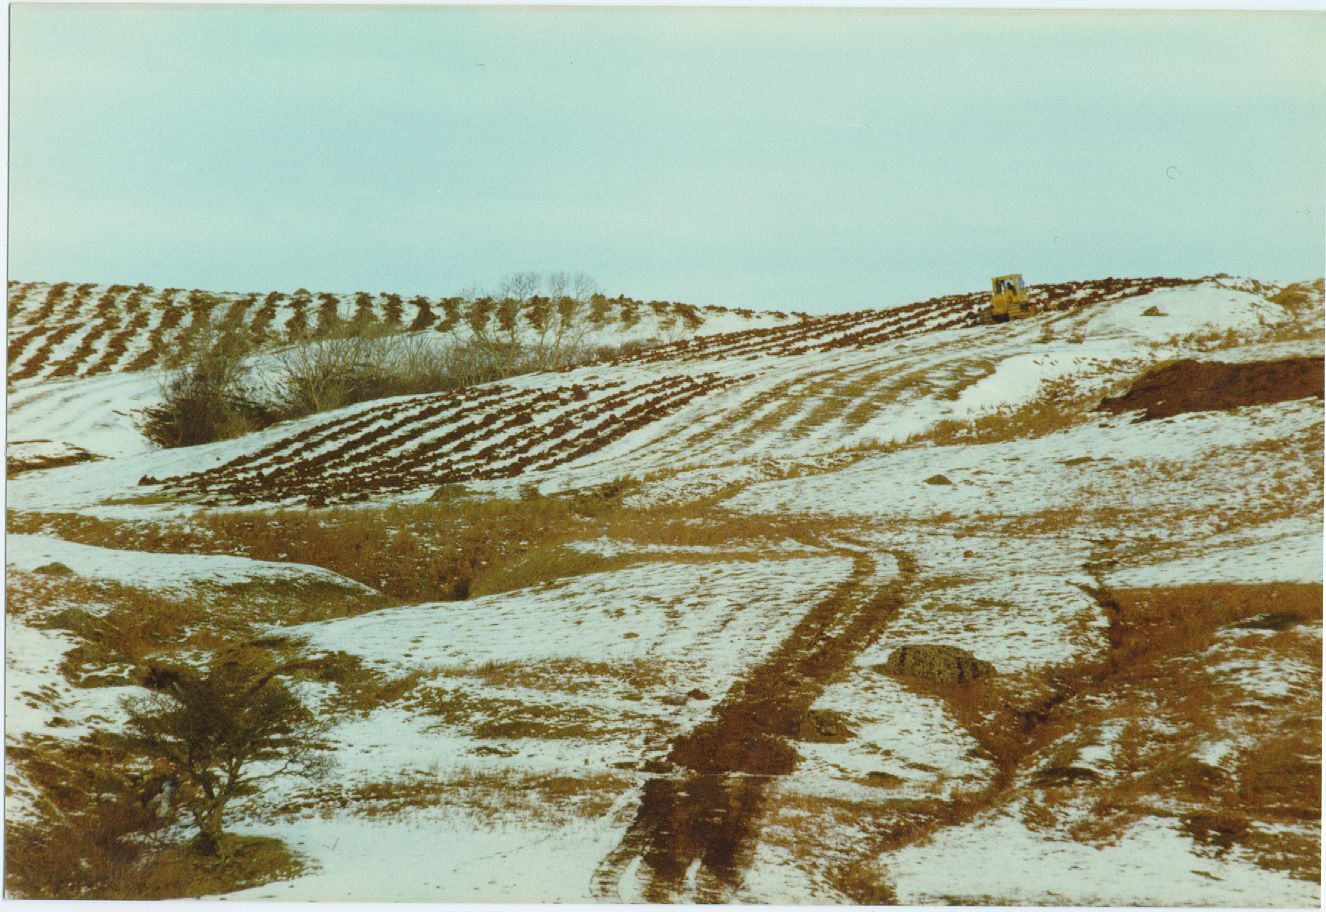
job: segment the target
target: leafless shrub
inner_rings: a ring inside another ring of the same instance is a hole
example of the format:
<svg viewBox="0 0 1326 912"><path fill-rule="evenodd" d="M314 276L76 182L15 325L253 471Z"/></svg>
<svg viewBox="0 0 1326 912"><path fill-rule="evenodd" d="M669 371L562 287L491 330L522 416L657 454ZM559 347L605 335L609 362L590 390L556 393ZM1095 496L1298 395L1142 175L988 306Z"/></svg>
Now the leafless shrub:
<svg viewBox="0 0 1326 912"><path fill-rule="evenodd" d="M248 383L248 369L244 363L245 348L238 336L209 334L206 340L194 347L187 362L163 380L161 405L144 408L141 430L152 442L164 447L188 446L239 436L271 423L274 417L272 411L261 402Z"/></svg>

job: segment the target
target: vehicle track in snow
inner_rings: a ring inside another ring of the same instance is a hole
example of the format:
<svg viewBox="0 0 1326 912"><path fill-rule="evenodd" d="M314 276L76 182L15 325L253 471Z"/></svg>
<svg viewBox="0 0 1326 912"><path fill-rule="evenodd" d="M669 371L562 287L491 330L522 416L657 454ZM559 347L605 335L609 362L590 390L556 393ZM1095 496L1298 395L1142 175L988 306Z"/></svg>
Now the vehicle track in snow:
<svg viewBox="0 0 1326 912"><path fill-rule="evenodd" d="M826 597L811 608L780 646L727 693L704 723L677 739L666 754L670 772L646 779L635 817L618 846L603 859L594 874L590 890L602 901L668 901L732 902L759 838L758 823L768 785L778 776L791 772L799 759L791 741L817 739L811 708L832 679L875 641L898 611L917 571L914 559L903 551L890 551L898 572L882 574L873 553L863 543L841 540L818 543L852 559L853 571ZM625 880L635 880L641 887L640 896L623 896Z"/></svg>

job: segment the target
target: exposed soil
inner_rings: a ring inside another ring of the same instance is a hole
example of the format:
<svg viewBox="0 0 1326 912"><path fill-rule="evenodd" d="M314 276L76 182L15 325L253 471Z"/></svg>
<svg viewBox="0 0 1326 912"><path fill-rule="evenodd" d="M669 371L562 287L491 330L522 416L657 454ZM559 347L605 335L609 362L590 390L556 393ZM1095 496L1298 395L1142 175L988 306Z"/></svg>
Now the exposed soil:
<svg viewBox="0 0 1326 912"><path fill-rule="evenodd" d="M43 470L73 465L101 458L81 448L70 446L68 451L59 455L13 456L6 457L6 471L9 479L30 471Z"/></svg>
<svg viewBox="0 0 1326 912"><path fill-rule="evenodd" d="M706 902L729 902L758 836L754 827L770 777L792 772L799 759L792 740L824 740L823 728L830 722L810 708L831 679L877 638L901 604L902 594L915 572L910 557L898 555L900 574L883 587L868 585L874 570L873 559L863 551L843 549L856 563L849 578L810 610L779 648L727 694L707 721L677 740L667 758L681 769L675 776L647 781L636 818L617 848L602 862L595 876L595 892L602 899L619 900L618 883L633 860L640 858L639 877L649 902L671 902L685 886L693 865L697 899Z"/></svg>
<svg viewBox="0 0 1326 912"><path fill-rule="evenodd" d="M1143 410L1142 420L1153 420L1190 412L1220 410L1314 397L1323 398L1323 358L1319 356L1269 361L1235 363L1183 360L1149 371L1124 395L1103 400L1097 409L1116 413Z"/></svg>

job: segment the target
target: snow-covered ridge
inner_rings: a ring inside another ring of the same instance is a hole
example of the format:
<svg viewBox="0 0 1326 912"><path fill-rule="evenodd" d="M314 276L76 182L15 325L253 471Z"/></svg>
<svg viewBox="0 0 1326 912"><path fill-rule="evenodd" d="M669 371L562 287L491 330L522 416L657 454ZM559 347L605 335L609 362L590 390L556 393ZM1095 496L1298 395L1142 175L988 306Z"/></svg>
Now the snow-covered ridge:
<svg viewBox="0 0 1326 912"><path fill-rule="evenodd" d="M231 503L354 501L387 494L411 496L445 482L500 485L512 479L534 479L548 490L609 480L619 475L690 469L754 457L797 458L877 441L898 441L926 432L943 422L963 422L1019 407L1050 390L1069 386L1077 396L1102 395L1153 363L1182 354L1186 340L1235 335L1249 343L1291 320L1284 308L1261 296L1213 282L1160 284L1140 282L1105 284L1029 320L994 326L978 325L970 304L940 298L919 308L870 315L869 332L846 332L839 317L805 321L775 335L758 329L670 350L657 350L615 363L523 376L463 390L365 403L204 448L182 474L166 454L116 466L89 466L84 470L104 488L126 488L145 475L182 494ZM962 315L961 326L946 326L945 308Z"/></svg>
<svg viewBox="0 0 1326 912"><path fill-rule="evenodd" d="M412 333L439 335L459 344L481 334L528 343L556 339L558 343L608 347L649 340L662 342L690 336L793 324L800 318L779 312L759 312L616 297L568 298L563 305L540 298L519 302L505 324L498 302L378 293L281 292L249 293L154 288L147 286L22 282L8 283L8 379L19 387L40 381L92 377L160 368L213 333L238 334L260 350L337 332Z"/></svg>

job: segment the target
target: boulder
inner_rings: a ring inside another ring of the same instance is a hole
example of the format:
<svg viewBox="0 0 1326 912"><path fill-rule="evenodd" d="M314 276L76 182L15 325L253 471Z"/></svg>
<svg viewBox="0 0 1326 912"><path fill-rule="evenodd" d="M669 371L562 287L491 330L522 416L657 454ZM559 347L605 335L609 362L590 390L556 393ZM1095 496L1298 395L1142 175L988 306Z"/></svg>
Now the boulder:
<svg viewBox="0 0 1326 912"><path fill-rule="evenodd" d="M953 483L949 478L942 474L936 474L925 479L924 483L932 485L952 485Z"/></svg>
<svg viewBox="0 0 1326 912"><path fill-rule="evenodd" d="M913 677L945 684L963 684L990 676L995 672L994 666L988 662L977 658L971 653L958 647L930 644L915 644L898 647L880 668L887 673L900 676Z"/></svg>
<svg viewBox="0 0 1326 912"><path fill-rule="evenodd" d="M1295 614L1287 612L1271 612L1247 619L1231 626L1236 629L1280 631L1299 624L1303 622L1303 618Z"/></svg>
<svg viewBox="0 0 1326 912"><path fill-rule="evenodd" d="M1033 778L1038 785L1045 786L1068 786L1083 782L1096 782L1100 777L1096 771L1089 768L1077 766L1047 766L1037 771Z"/></svg>
<svg viewBox="0 0 1326 912"><path fill-rule="evenodd" d="M854 733L848 724L847 719L843 714L829 710L811 710L800 720L796 737L799 741L815 743L845 743L854 737Z"/></svg>

